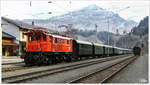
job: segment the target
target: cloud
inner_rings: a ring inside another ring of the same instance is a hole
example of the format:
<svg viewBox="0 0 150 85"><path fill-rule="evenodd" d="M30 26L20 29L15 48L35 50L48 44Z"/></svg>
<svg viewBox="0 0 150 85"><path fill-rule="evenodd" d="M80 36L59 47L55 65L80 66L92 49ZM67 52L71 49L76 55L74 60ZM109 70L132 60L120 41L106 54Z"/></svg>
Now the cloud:
<svg viewBox="0 0 150 85"><path fill-rule="evenodd" d="M30 18L35 19L43 19L50 18L50 17L59 15L72 11L77 10L92 4L95 4L101 7L102 8L115 12L120 9L122 9L128 6L130 6L131 7L122 11L118 12L120 16L126 19L128 19L131 17L133 18L130 18L138 22L144 17L148 15L149 15L149 1L136 1L130 0L124 1L126 0L116 1L107 1L109 0L103 1L104 0L100 1L95 0L91 1L83 1L78 0L76 1L72 1L70 5L69 1L71 0L59 1L52 1L52 3L48 3L48 1L32 1L31 6L30 5L30 1L9 1L5 0L7 1L1 1L1 15L4 16L8 15L7 17L13 18L16 19L26 19ZM52 14L48 14L48 12L52 12ZM134 19L133 17L134 15Z"/></svg>

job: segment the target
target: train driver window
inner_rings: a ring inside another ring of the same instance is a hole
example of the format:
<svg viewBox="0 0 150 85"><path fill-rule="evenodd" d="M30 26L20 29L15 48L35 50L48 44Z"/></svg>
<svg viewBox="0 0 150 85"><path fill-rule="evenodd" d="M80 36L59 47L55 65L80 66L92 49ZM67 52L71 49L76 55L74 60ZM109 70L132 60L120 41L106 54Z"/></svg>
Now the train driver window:
<svg viewBox="0 0 150 85"><path fill-rule="evenodd" d="M36 35L36 40L39 41L41 40L41 35Z"/></svg>
<svg viewBox="0 0 150 85"><path fill-rule="evenodd" d="M46 41L46 35L43 35L43 40Z"/></svg>
<svg viewBox="0 0 150 85"><path fill-rule="evenodd" d="M29 35L29 41L33 41L34 39L35 38L31 35Z"/></svg>
<svg viewBox="0 0 150 85"><path fill-rule="evenodd" d="M29 39L27 40L31 41L31 35L29 35Z"/></svg>

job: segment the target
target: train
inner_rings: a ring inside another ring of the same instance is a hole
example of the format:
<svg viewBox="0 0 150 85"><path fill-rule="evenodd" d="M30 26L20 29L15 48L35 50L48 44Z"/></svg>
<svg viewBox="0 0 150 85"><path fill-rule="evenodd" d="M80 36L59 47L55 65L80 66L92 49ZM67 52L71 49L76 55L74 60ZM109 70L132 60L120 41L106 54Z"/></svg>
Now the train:
<svg viewBox="0 0 150 85"><path fill-rule="evenodd" d="M48 65L53 64L64 61L66 62L70 62L74 60L76 61L80 60L84 58L88 58L90 57L94 58L99 57L103 57L117 55L129 54L133 52L132 51L131 49L127 49L116 47L111 46L107 45L103 45L98 43L87 42L87 41L76 40L72 38L71 37L54 34L44 30L38 29L32 29L27 32L28 33L23 33L27 36L26 47L26 51L24 55L21 57L23 58L26 65L40 65L44 64Z"/></svg>
<svg viewBox="0 0 150 85"><path fill-rule="evenodd" d="M141 48L137 46L134 46L133 49L133 54L136 56L140 56L141 54Z"/></svg>

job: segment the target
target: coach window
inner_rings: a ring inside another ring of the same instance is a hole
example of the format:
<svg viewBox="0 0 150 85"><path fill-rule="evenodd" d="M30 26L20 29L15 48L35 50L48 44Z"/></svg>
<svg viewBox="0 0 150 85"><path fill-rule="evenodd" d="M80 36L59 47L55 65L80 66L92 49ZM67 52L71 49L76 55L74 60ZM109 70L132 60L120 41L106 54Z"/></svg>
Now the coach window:
<svg viewBox="0 0 150 85"><path fill-rule="evenodd" d="M46 41L46 35L43 35L43 40Z"/></svg>
<svg viewBox="0 0 150 85"><path fill-rule="evenodd" d="M36 35L36 40L39 41L41 40L41 35Z"/></svg>

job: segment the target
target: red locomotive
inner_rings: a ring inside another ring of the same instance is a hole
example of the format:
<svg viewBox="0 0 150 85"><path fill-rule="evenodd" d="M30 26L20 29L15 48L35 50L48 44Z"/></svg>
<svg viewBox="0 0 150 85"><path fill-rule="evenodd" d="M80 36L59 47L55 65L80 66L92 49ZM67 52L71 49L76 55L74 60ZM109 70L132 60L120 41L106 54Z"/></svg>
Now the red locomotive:
<svg viewBox="0 0 150 85"><path fill-rule="evenodd" d="M26 57L24 59L25 63L28 64L32 63L33 64L35 63L35 64L39 64L43 63L50 64L55 61L56 62L57 62L62 59L63 61L63 59L69 61L68 55L69 57L72 53L72 38L70 38L63 36L52 34L43 30L35 29L30 30L27 34L26 32L25 35L27 35L26 53ZM66 58L67 56L68 60ZM28 56L30 57L27 57ZM36 63L35 62L36 61Z"/></svg>

